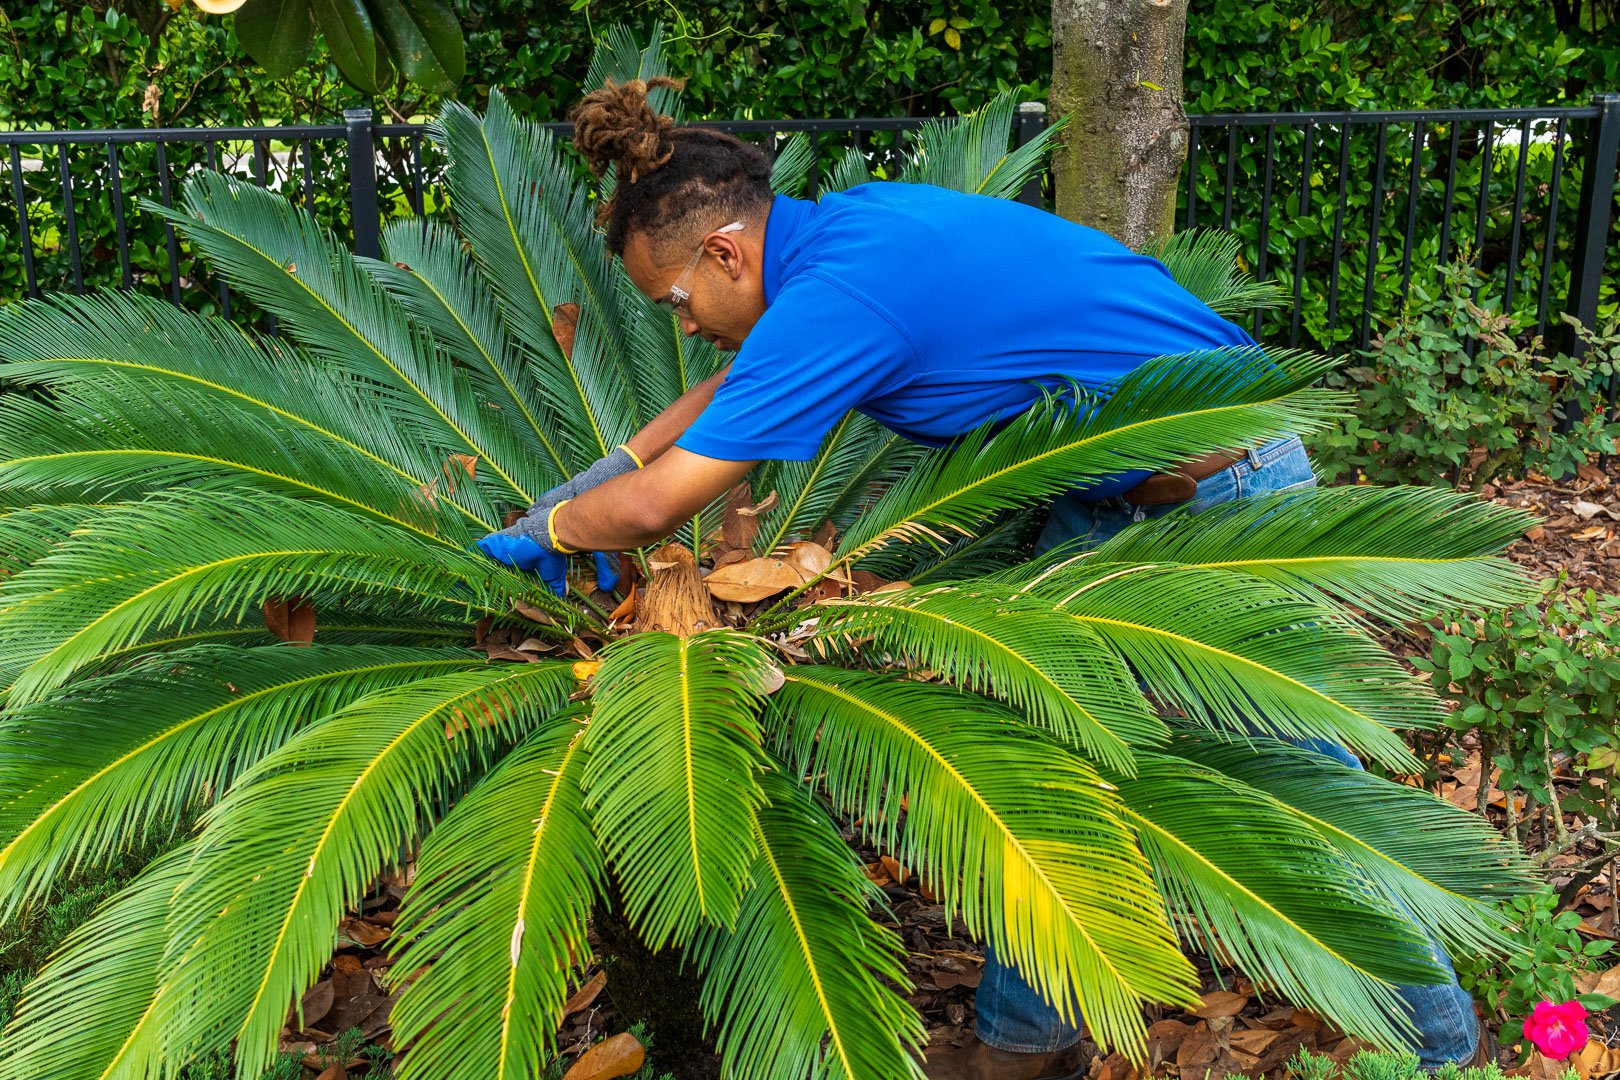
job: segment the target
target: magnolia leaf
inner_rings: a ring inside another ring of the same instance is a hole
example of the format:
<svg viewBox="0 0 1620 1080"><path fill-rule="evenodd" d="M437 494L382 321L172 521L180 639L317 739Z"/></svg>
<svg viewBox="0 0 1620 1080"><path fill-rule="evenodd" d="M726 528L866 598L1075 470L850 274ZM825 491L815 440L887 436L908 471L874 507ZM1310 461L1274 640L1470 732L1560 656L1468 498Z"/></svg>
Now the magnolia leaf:
<svg viewBox="0 0 1620 1080"><path fill-rule="evenodd" d="M781 559L759 558L726 566L714 571L704 579L704 584L715 598L746 603L756 601L802 584L805 579L798 570Z"/></svg>
<svg viewBox="0 0 1620 1080"><path fill-rule="evenodd" d="M641 1069L645 1059L645 1049L634 1036L626 1032L611 1037L582 1054L565 1075L563 1080L611 1080L632 1075Z"/></svg>
<svg viewBox="0 0 1620 1080"><path fill-rule="evenodd" d="M311 0L316 19L325 38L333 60L345 78L362 91L375 93L379 91L376 37L372 20L362 0Z"/></svg>
<svg viewBox="0 0 1620 1080"><path fill-rule="evenodd" d="M309 0L253 0L240 8L234 22L234 29L243 47L271 79L282 78L299 69L307 59L313 42L314 26Z"/></svg>
<svg viewBox="0 0 1620 1080"><path fill-rule="evenodd" d="M828 571L832 564L832 554L828 549L811 541L800 541L788 546L782 557L783 561L800 573L803 578L807 580Z"/></svg>
<svg viewBox="0 0 1620 1080"><path fill-rule="evenodd" d="M460 27L453 10L441 0L368 0L381 36L394 63L412 83L432 93L445 93L455 88L465 74L465 47Z"/></svg>

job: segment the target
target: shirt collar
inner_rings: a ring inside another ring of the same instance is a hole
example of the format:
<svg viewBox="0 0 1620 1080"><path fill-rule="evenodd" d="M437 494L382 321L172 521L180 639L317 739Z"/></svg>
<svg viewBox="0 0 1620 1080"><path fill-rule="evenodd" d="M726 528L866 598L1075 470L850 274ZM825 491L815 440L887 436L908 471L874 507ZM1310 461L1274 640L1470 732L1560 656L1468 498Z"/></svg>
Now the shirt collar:
<svg viewBox="0 0 1620 1080"><path fill-rule="evenodd" d="M766 306L772 304L782 285L783 265L789 244L800 229L814 214L817 205L813 202L795 199L782 195L775 195L767 220L763 254L762 281Z"/></svg>

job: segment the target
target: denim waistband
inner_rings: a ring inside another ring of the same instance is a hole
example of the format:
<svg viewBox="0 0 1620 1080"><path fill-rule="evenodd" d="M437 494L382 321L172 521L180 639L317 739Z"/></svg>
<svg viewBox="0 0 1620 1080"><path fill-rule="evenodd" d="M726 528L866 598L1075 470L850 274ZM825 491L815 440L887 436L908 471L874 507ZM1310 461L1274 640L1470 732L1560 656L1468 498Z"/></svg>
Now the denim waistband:
<svg viewBox="0 0 1620 1080"><path fill-rule="evenodd" d="M1235 471L1240 476L1255 472L1271 464L1300 445L1300 438L1296 434L1277 439L1256 449L1252 448L1245 451L1245 456L1203 479L1207 480L1227 471ZM1066 496L1078 503L1122 507L1130 505L1123 495L1117 495L1089 500L1083 492L1070 491Z"/></svg>

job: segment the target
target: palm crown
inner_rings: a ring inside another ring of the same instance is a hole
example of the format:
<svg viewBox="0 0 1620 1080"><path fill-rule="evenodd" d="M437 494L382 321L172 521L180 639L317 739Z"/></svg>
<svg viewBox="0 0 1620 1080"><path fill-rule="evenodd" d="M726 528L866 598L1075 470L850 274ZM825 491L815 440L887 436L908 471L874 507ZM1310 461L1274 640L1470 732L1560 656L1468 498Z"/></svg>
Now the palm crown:
<svg viewBox="0 0 1620 1080"><path fill-rule="evenodd" d="M730 1076L912 1077L923 1025L906 1000L902 945L833 820L840 814L930 882L943 903L1104 1043L1141 1053L1144 1002L1192 1003L1197 985L1179 938L1219 952L1262 982L1378 1043L1398 1039L1389 983L1438 977L1410 921L1462 950L1503 948L1487 901L1519 883L1522 869L1486 829L1444 802L1281 743L1245 739L1251 729L1333 738L1398 771L1412 762L1395 730L1434 723L1440 705L1371 638L1368 621L1511 597L1522 586L1494 552L1525 526L1518 516L1437 490L1356 488L1293 492L1141 524L1085 555L1019 563L1016 514L1087 478L1316 428L1343 408L1313 355L1232 351L1149 362L1091 410L1048 400L1003 428L926 455L852 414L810 462L761 465L754 556L836 532L831 559L799 560L804 584L771 602L716 611L709 630L629 633L468 550L472 538L614 445L719 363L630 285L591 229L591 200L558 144L494 96L484 118L452 105L438 123L458 232L432 221L392 225L381 262L356 258L285 202L220 175L194 177L173 222L286 332L271 340L131 294L56 298L0 311L0 376L42 392L4 398L0 590L0 913L34 902L62 872L94 866L195 809L198 825L77 932L34 983L0 1048L0 1076L164 1076L198 1053L232 1045L244 1075L267 1064L288 1009L329 958L335 926L381 868L416 853L417 880L399 920L397 974L414 973L394 1014L403 1077L536 1077L544 1068L570 979L588 962L587 918L611 874L645 942L688 947ZM1011 100L922 137L902 178L1010 196L1039 158L1041 145L1005 154ZM1211 303L1253 302L1218 244L1180 244L1164 257ZM265 602L316 610L319 640L305 648L275 642L257 616ZM532 638L531 663L498 662L468 647L475 620ZM654 74L658 56L615 36L591 76ZM728 515L718 504L682 528L688 551L708 552ZM809 148L799 141L777 156L778 187L802 186ZM909 585L864 593L847 582L861 568ZM583 684L571 659L594 642L601 668ZM830 187L868 179L852 153ZM676 567L652 557L650 592Z"/></svg>

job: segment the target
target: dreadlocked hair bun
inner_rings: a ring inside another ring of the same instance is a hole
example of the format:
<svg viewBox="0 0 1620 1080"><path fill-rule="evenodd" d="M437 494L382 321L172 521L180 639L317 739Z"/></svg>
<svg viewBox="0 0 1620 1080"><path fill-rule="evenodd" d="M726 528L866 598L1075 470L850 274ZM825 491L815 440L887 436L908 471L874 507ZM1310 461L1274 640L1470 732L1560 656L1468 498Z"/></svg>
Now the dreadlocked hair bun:
<svg viewBox="0 0 1620 1080"><path fill-rule="evenodd" d="M603 88L587 94L569 115L575 126L574 144L598 179L614 166L621 186L631 184L667 163L673 153L672 131L675 123L670 116L658 114L647 102L648 90L659 88L683 89L685 81L658 75L649 80L634 79L618 85L609 77ZM611 211L611 198L598 209L599 219L604 220Z"/></svg>
<svg viewBox="0 0 1620 1080"><path fill-rule="evenodd" d="M654 110L647 101L648 90L660 88L682 89L685 81L662 76L617 84L609 79L604 87L587 95L569 114L575 125L575 144L596 177L601 178L612 168L615 172L615 191L599 201L595 220L605 228L607 247L615 254L622 254L630 232L642 232L656 248L686 246L697 241L688 233L702 234L727 220L767 212L773 196L770 183L771 163L763 151L717 129L691 126L677 128L673 119Z"/></svg>

